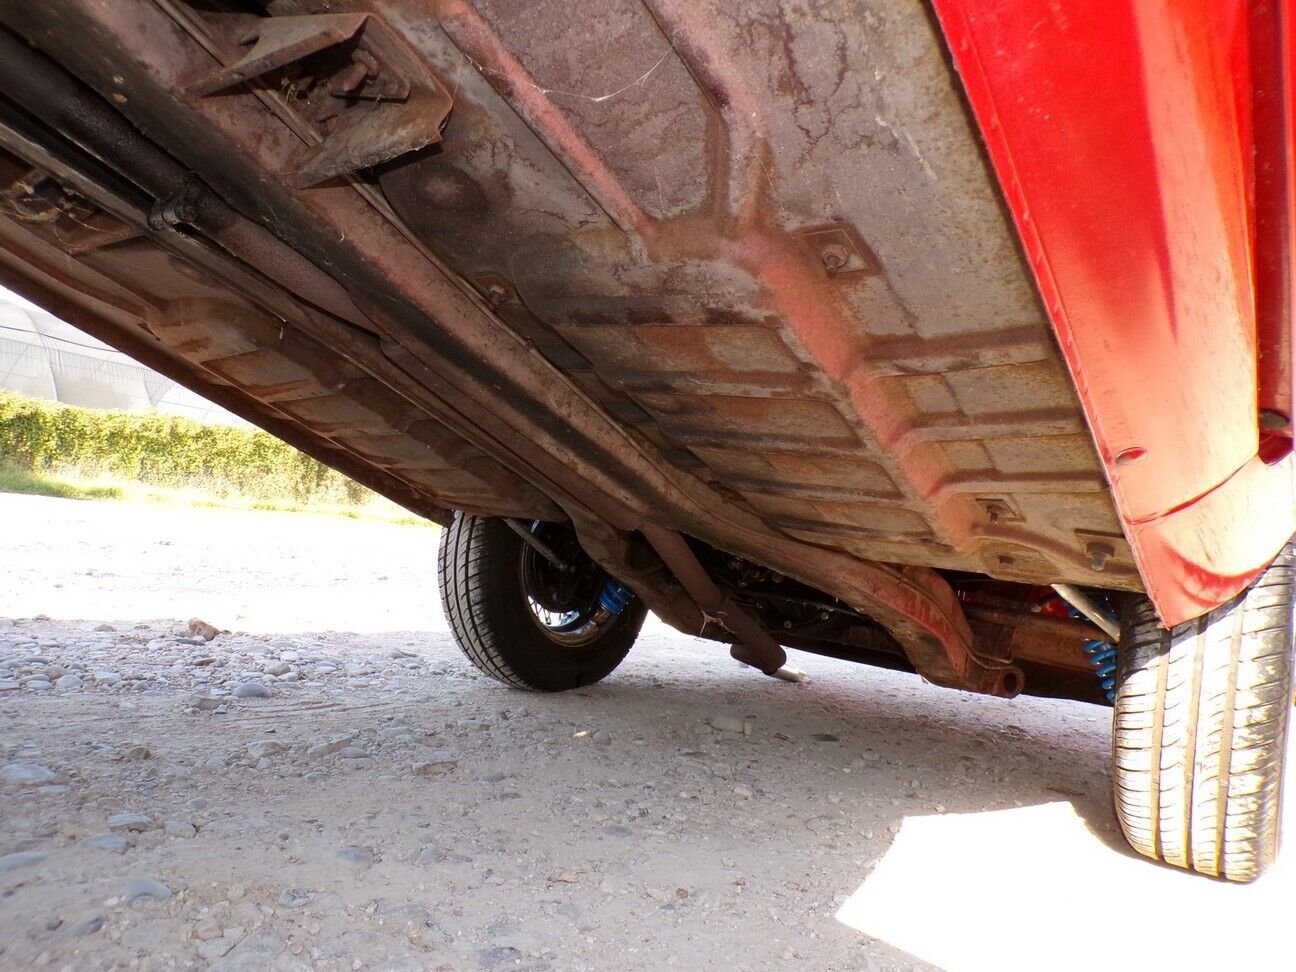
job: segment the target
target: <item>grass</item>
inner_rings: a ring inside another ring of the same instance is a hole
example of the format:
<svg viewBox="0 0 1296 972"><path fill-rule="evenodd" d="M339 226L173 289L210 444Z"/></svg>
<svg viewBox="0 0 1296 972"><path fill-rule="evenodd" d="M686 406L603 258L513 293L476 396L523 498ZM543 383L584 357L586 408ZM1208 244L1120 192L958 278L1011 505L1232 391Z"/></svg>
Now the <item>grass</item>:
<svg viewBox="0 0 1296 972"><path fill-rule="evenodd" d="M125 491L119 486L105 485L81 485L58 478L50 474L0 466L0 492L47 496L69 499L122 499Z"/></svg>
<svg viewBox="0 0 1296 972"><path fill-rule="evenodd" d="M432 522L413 515L386 499L377 497L360 507L323 504L303 504L288 499L278 500L255 499L198 490L150 486L142 483L98 477L91 479L72 473L57 474L49 471L33 471L0 464L0 493L13 493L79 500L104 500L161 503L201 508L313 514L421 527L436 526Z"/></svg>

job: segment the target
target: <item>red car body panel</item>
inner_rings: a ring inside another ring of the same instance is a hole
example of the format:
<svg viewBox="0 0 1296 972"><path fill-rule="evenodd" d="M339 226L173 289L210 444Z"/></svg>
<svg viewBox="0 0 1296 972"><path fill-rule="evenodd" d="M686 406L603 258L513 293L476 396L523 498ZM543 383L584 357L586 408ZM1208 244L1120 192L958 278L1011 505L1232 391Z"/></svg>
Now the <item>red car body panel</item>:
<svg viewBox="0 0 1296 972"><path fill-rule="evenodd" d="M1178 624L1226 601L1254 579L1296 530L1296 486L1289 434L1261 431L1261 409L1290 416L1290 271L1291 17L1275 4L1101 0L1055 6L1016 0L936 0L935 8L1087 416L1143 580L1165 624Z"/></svg>

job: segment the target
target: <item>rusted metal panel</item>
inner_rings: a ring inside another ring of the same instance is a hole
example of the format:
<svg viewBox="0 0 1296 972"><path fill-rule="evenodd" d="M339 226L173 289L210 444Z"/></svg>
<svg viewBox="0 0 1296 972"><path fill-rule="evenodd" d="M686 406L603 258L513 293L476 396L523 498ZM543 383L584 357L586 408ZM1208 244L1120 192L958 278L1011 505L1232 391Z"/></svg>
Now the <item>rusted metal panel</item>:
<svg viewBox="0 0 1296 972"><path fill-rule="evenodd" d="M741 498L776 529L868 558L971 569L1024 580L1049 574L1116 587L1138 584L1075 398L1003 218L930 24L918 4L870 3L861 17L807 14L799 20L769 3L653 3L653 24L633 27L644 8L613 5L595 17L534 18L519 4L497 1L438 5L443 33L417 27L426 5L381 7L458 90L458 114L445 133L444 152L384 172L381 183L396 210L447 263L466 274L492 274L508 280L520 308L562 338L600 379L588 387L611 410L628 398L643 432L665 445L690 472ZM694 206L665 205L651 187L661 173L688 172ZM687 126L646 153L639 140L664 118L696 120L708 133L699 140ZM1084 532L1113 536L1118 549L1097 578L1085 553ZM1009 500L1022 515L1012 524L991 522L978 501L987 496ZM835 463L861 472L822 482L822 469ZM631 32L652 71L625 56ZM563 60L573 44L589 58ZM890 83L863 82L880 72ZM818 486L814 502L797 500Z"/></svg>
<svg viewBox="0 0 1296 972"><path fill-rule="evenodd" d="M950 587L932 568L949 567L1041 583L1061 580L1135 589L1139 586L1081 416L924 6L912 0L877 0L849 18L765 2L554 5L540 17L529 2L328 3L327 12L366 12L382 22L455 97L439 146L384 166L369 179L326 183L303 192L292 172L314 135L279 94L254 80L219 97L178 101L173 93L222 64L219 29L204 9L169 0L125 6L73 3L54 11L5 3L5 15L105 96L124 93L119 109L275 239L260 240L241 222L220 243L377 343L394 376L454 431L552 498L589 534L659 523L803 580L880 620L934 682L1008 692L1001 662L981 655ZM402 453L373 431L373 409L344 413L296 395L301 421L319 422L360 454ZM488 513L497 494L464 486L453 499ZM1094 536L1110 537L1113 550L1098 572L1088 549ZM230 381L250 381L234 359L218 363ZM269 244L289 243L305 266L294 267ZM292 14L324 13L325 4L293 3ZM70 23L83 30L80 50L61 34Z"/></svg>

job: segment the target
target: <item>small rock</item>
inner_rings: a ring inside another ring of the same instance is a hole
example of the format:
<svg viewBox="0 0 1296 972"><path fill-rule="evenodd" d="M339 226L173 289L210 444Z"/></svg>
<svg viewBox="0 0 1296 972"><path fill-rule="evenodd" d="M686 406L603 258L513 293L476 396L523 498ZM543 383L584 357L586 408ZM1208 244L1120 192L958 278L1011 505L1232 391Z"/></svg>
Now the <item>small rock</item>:
<svg viewBox="0 0 1296 972"><path fill-rule="evenodd" d="M201 619L195 617L190 619L188 623L187 629L190 635L194 637L200 638L204 641L212 641L221 631L211 624Z"/></svg>
<svg viewBox="0 0 1296 972"><path fill-rule="evenodd" d="M370 759L370 754L366 751L356 746L347 746L335 752L339 758L349 760L355 760Z"/></svg>
<svg viewBox="0 0 1296 972"><path fill-rule="evenodd" d="M106 623L102 623L91 629L96 632L112 632L116 630L113 625Z"/></svg>
<svg viewBox="0 0 1296 972"><path fill-rule="evenodd" d="M287 673L291 666L286 662L278 661L280 662L272 662L262 666L262 671L270 675L281 676Z"/></svg>
<svg viewBox="0 0 1296 972"><path fill-rule="evenodd" d="M44 853L36 851L21 851L0 856L0 873L3 873L39 863L47 857Z"/></svg>
<svg viewBox="0 0 1296 972"><path fill-rule="evenodd" d="M201 711L210 711L218 708L224 703L221 699L202 694L196 694L190 697L190 706Z"/></svg>
<svg viewBox="0 0 1296 972"><path fill-rule="evenodd" d="M81 688L84 683L80 677L73 673L68 673L57 679L55 686L58 690L63 691Z"/></svg>
<svg viewBox="0 0 1296 972"><path fill-rule="evenodd" d="M753 792L750 788L742 784L734 785L733 792L738 799L744 800L752 798Z"/></svg>
<svg viewBox="0 0 1296 972"><path fill-rule="evenodd" d="M594 732L592 736L592 741L596 744L604 746L610 746L613 741L613 736L608 730L599 729Z"/></svg>
<svg viewBox="0 0 1296 972"><path fill-rule="evenodd" d="M288 908L296 908L301 907L313 900L315 896L313 893L299 888L289 888L284 890L278 898L278 902L280 906Z"/></svg>
<svg viewBox="0 0 1296 972"><path fill-rule="evenodd" d="M166 820L163 825L164 833L169 836L181 838L191 838L195 836L197 832L193 824L187 821L177 820Z"/></svg>
<svg viewBox="0 0 1296 972"><path fill-rule="evenodd" d="M152 753L146 746L138 745L127 750L124 756L127 760L134 760L136 761L147 760L152 757Z"/></svg>
<svg viewBox="0 0 1296 972"><path fill-rule="evenodd" d="M79 842L79 846L109 851L113 853L124 854L127 848L127 840L118 834L108 833L84 838Z"/></svg>
<svg viewBox="0 0 1296 972"><path fill-rule="evenodd" d="M247 749L249 756L258 759L278 755L287 751L287 746L275 740L260 740L248 744Z"/></svg>
<svg viewBox="0 0 1296 972"><path fill-rule="evenodd" d="M171 890L164 884L154 879L145 878L132 881L128 884L124 894L126 901L130 902L140 899L145 899L159 901L164 901L170 898L172 894Z"/></svg>
<svg viewBox="0 0 1296 972"><path fill-rule="evenodd" d="M308 757L315 758L320 758L332 755L351 745L356 738L352 736L338 737L327 742L313 747L307 753Z"/></svg>
<svg viewBox="0 0 1296 972"><path fill-rule="evenodd" d="M23 786L40 785L51 781L55 778L56 774L48 768L34 764L16 762L5 764L0 770L0 782L7 784Z"/></svg>
<svg viewBox="0 0 1296 972"><path fill-rule="evenodd" d="M271 689L266 685L256 682L237 683L232 690L233 697L241 699L262 699L271 697Z"/></svg>
<svg viewBox="0 0 1296 972"><path fill-rule="evenodd" d="M457 766L456 760L450 758L448 754L436 753L431 759L414 763L412 769L414 776L429 776L442 775L453 771Z"/></svg>
<svg viewBox="0 0 1296 972"><path fill-rule="evenodd" d="M356 846L348 846L339 850L335 856L338 861L362 867L367 867L375 863L375 856L372 850L366 847Z"/></svg>
<svg viewBox="0 0 1296 972"><path fill-rule="evenodd" d="M198 921L191 926L193 937L202 942L212 941L222 937L222 929L219 922L215 918L209 917Z"/></svg>
<svg viewBox="0 0 1296 972"><path fill-rule="evenodd" d="M69 929L69 934L75 937L79 937L96 933L104 926L104 918L100 915L94 915L85 918L72 925Z"/></svg>
<svg viewBox="0 0 1296 972"><path fill-rule="evenodd" d="M207 972L260 972L265 969L277 972L311 972L312 966L286 950L283 937L268 931L255 931L242 940L224 957L210 966Z"/></svg>
<svg viewBox="0 0 1296 972"><path fill-rule="evenodd" d="M140 832L152 829L156 826L155 822L149 817L143 814L131 812L121 812L110 817L107 822L108 829L116 833L125 832Z"/></svg>
<svg viewBox="0 0 1296 972"><path fill-rule="evenodd" d="M229 953L232 948L238 943L239 939L224 936L206 941L201 941L198 947L198 953L204 961L213 962Z"/></svg>
<svg viewBox="0 0 1296 972"><path fill-rule="evenodd" d="M744 721L741 717L725 714L713 715L708 721L711 726L718 731L739 734L744 733Z"/></svg>

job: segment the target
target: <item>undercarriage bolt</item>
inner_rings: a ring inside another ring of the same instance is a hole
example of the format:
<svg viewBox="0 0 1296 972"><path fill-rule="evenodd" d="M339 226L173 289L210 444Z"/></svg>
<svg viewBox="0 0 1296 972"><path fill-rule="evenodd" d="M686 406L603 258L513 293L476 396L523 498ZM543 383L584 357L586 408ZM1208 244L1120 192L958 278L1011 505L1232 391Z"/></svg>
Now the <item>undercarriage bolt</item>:
<svg viewBox="0 0 1296 972"><path fill-rule="evenodd" d="M837 273L847 266L850 258L850 254L845 247L839 244L828 244L821 250L821 259L830 276Z"/></svg>

